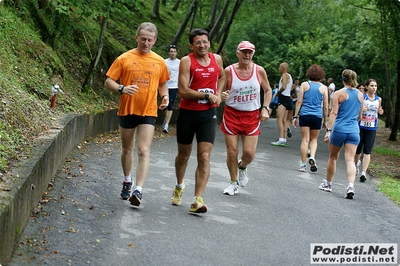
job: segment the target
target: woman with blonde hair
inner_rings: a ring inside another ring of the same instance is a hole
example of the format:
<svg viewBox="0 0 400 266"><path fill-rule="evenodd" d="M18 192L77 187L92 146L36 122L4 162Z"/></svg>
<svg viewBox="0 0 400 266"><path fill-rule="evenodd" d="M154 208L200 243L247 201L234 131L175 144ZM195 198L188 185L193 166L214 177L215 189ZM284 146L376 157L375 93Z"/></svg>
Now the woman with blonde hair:
<svg viewBox="0 0 400 266"><path fill-rule="evenodd" d="M356 172L356 167L354 163L354 158L360 139L358 122L361 118L364 98L362 93L357 88L357 74L353 70L345 69L342 73L342 79L344 87L334 93L332 109L326 131L324 142L329 143L329 156L327 164L327 168L326 177L320 185L320 189L328 192L332 192L332 183L336 170L336 165L342 145L344 147L344 153L346 165L346 170L348 183L345 198L353 199L354 193L354 184Z"/></svg>

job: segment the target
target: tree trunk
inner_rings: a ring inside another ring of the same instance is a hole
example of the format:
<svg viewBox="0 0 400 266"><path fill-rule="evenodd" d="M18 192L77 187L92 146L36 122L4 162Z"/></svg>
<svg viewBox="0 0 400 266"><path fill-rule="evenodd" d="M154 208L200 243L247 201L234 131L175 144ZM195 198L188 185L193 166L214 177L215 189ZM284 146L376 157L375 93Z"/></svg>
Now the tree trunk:
<svg viewBox="0 0 400 266"><path fill-rule="evenodd" d="M176 0L174 7L172 9L173 11L177 11L179 7L181 0Z"/></svg>
<svg viewBox="0 0 400 266"><path fill-rule="evenodd" d="M212 28L210 32L210 41L214 40L213 39L217 32L218 33L221 27L223 19L225 18L225 15L227 11L230 1L231 0L226 0L223 8L217 20Z"/></svg>
<svg viewBox="0 0 400 266"><path fill-rule="evenodd" d="M394 92L394 89L392 89L391 82L391 78L388 60L389 58L388 54L390 54L387 42L384 42L383 44L384 46L384 50L383 48L384 54L385 65L386 81L386 85L387 89L383 95L385 108L383 109L388 111L386 112L385 110L385 126L386 128L390 128L393 124L394 115L393 109L394 111L393 105L392 96ZM383 25L388 22L387 21L387 16L386 12L380 12L381 24ZM389 35L387 27L382 27L382 31L383 39L389 39L388 35Z"/></svg>
<svg viewBox="0 0 400 266"><path fill-rule="evenodd" d="M196 17L198 6L197 4L192 13L193 14L192 17L190 25L188 29L189 33L193 28L194 22Z"/></svg>
<svg viewBox="0 0 400 266"><path fill-rule="evenodd" d="M219 4L219 0L214 0L213 8L212 10L209 24L207 28L210 29L212 29L214 27L216 19L216 16Z"/></svg>
<svg viewBox="0 0 400 266"><path fill-rule="evenodd" d="M96 67L100 59L102 52L102 51L104 44L104 37L106 30L107 25L108 17L105 17L102 22L101 29L98 42L96 55L95 56L92 60L88 70L87 76L86 76L85 80L82 85L82 91L84 92L88 92L89 88L89 87L92 83L93 74Z"/></svg>
<svg viewBox="0 0 400 266"><path fill-rule="evenodd" d="M186 16L176 34L171 42L173 44L179 43L178 42L186 27L192 15L192 14L196 8L199 0L193 0L193 1L190 7Z"/></svg>
<svg viewBox="0 0 400 266"><path fill-rule="evenodd" d="M160 16L159 10L160 4L160 0L155 0L154 3L153 9L151 15L152 18L159 18Z"/></svg>
<svg viewBox="0 0 400 266"><path fill-rule="evenodd" d="M230 27L233 21L235 15L239 9L240 5L245 1L243 0L236 0L234 7L231 13L230 17L225 26L224 29L223 37L216 52L216 53L220 54L227 38L229 33Z"/></svg>
<svg viewBox="0 0 400 266"><path fill-rule="evenodd" d="M395 107L394 122L392 128L391 133L388 140L395 141L397 141L397 133L399 128L400 114L400 103L399 99L400 93L400 60L398 60L397 63L397 75L396 92L395 103Z"/></svg>

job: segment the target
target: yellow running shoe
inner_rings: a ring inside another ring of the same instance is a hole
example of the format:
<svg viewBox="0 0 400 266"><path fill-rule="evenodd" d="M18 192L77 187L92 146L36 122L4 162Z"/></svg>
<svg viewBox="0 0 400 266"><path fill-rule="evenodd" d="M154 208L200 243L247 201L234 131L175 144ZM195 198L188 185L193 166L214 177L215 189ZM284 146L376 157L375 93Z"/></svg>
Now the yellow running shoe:
<svg viewBox="0 0 400 266"><path fill-rule="evenodd" d="M190 208L189 212L196 213L203 213L207 212L207 207L204 203L202 198L200 197L195 197L195 199L192 203L190 207Z"/></svg>
<svg viewBox="0 0 400 266"><path fill-rule="evenodd" d="M186 186L184 183L183 184L182 188L180 188L175 185L175 186L171 199L171 204L177 206L181 205L182 201L182 195L184 190Z"/></svg>

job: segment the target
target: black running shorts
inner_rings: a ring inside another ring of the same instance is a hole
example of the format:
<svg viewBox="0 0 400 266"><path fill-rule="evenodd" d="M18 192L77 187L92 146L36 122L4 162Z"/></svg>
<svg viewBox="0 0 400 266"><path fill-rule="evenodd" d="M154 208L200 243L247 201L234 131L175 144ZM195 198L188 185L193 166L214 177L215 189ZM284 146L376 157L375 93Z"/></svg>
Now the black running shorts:
<svg viewBox="0 0 400 266"><path fill-rule="evenodd" d="M179 109L179 114L177 120L177 143L187 145L192 144L194 136L196 136L197 143L202 142L208 142L214 144L216 133L217 118L216 113L216 108L212 108L204 111L196 111L184 109Z"/></svg>

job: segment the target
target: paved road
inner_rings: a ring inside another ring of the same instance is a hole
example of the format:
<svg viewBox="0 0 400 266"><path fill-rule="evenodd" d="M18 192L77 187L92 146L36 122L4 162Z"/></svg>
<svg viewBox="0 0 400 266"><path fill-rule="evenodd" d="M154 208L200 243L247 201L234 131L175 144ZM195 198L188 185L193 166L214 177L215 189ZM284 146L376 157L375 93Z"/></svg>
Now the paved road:
<svg viewBox="0 0 400 266"><path fill-rule="evenodd" d="M229 177L225 162L225 145L219 129L212 155L211 176L203 198L208 207L208 213L200 215L189 214L188 210L194 189L195 151L190 159L186 180L187 187L183 197L183 205L178 207L170 205L170 198L175 181L174 168L174 159L176 155L176 141L174 136L153 140L150 172L144 190L143 202L140 208L131 207L128 202L119 199L122 177L120 163L120 146L117 135L113 134L92 139L73 150L55 178L53 189L47 195L49 202L44 204L37 218L31 220L24 232L20 246L16 249L10 265L218 265L310 265L310 243L398 243L400 239L400 208L378 192L373 179L363 183L357 182L355 186L356 192L354 200L344 199L346 184L343 158L338 163L338 169L332 193L322 192L317 188L324 177L327 154L327 145L323 143L321 134L317 161L319 168L317 173L302 173L298 171L300 133L298 129L294 131L287 147L273 147L270 142L276 140L277 132L275 119L263 123L256 158L249 168L250 183L235 196L228 196L221 193L228 184Z"/></svg>

